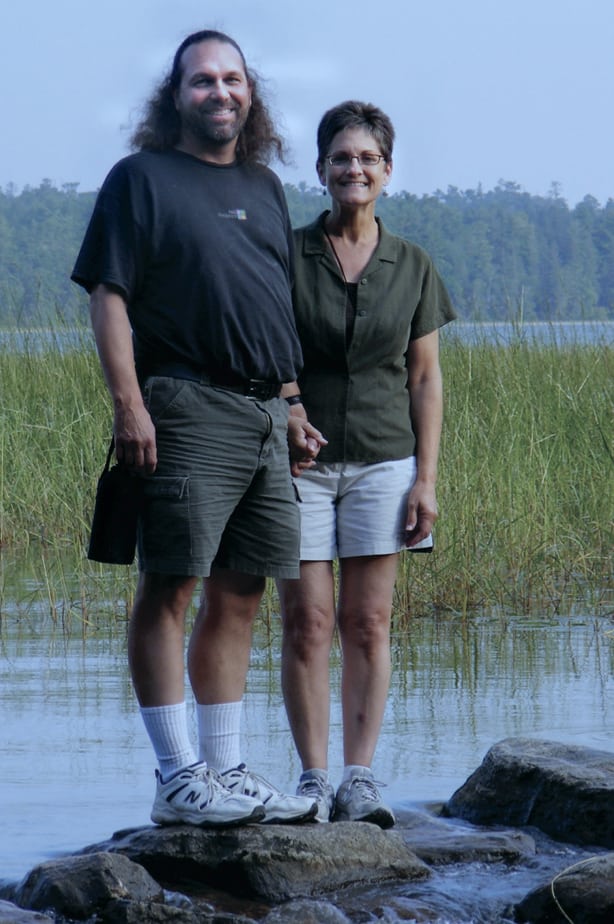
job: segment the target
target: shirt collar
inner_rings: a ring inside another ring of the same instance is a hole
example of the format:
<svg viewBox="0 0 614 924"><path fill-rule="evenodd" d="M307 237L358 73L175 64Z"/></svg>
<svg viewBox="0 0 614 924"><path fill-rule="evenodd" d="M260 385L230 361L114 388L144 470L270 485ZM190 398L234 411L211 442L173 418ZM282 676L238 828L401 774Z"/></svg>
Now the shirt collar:
<svg viewBox="0 0 614 924"><path fill-rule="evenodd" d="M323 228L324 221L329 212L328 210L321 213L318 218L305 228L304 244L303 251L305 256L328 254L328 248ZM397 258L396 238L386 228L381 219L376 216L376 221L379 227L380 239L373 257L381 261L395 263Z"/></svg>

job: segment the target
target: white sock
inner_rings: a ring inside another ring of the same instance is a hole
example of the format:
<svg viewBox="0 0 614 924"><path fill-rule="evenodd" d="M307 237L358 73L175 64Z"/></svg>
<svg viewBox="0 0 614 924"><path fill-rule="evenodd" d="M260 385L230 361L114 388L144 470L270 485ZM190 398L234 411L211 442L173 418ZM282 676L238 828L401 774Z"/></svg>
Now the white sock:
<svg viewBox="0 0 614 924"><path fill-rule="evenodd" d="M302 772L300 778L300 782L317 778L327 783L329 782L329 775L327 769L315 768L309 768Z"/></svg>
<svg viewBox="0 0 614 924"><path fill-rule="evenodd" d="M197 704L196 709L198 727L199 747L199 759L206 761L208 765L216 769L221 773L238 766L241 762L241 723L242 701L236 702L209 705Z"/></svg>
<svg viewBox="0 0 614 924"><path fill-rule="evenodd" d="M161 773L164 779L175 772L195 762L196 759L188 731L186 705L184 701L178 704L156 707L141 707L140 711L148 734L154 749Z"/></svg>
<svg viewBox="0 0 614 924"><path fill-rule="evenodd" d="M342 781L346 781L350 779L353 774L369 777L372 777L372 773L371 768L360 765L346 765L344 768Z"/></svg>

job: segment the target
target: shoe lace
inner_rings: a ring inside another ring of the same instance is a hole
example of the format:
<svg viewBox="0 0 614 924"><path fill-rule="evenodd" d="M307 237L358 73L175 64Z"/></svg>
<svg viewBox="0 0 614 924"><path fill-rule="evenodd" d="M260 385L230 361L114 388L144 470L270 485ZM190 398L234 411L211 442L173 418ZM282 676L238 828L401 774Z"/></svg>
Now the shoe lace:
<svg viewBox="0 0 614 924"><path fill-rule="evenodd" d="M215 794L226 789L218 771L213 768L206 766L202 766L193 771L193 776L200 782L206 785L208 790L208 800L212 799Z"/></svg>
<svg viewBox="0 0 614 924"><path fill-rule="evenodd" d="M273 785L262 776L249 770L244 763L236 768L228 772L228 779L225 785L229 785L233 790L236 786L243 792L255 798L259 799L263 803L273 795L280 792ZM224 779L220 781L224 786Z"/></svg>
<svg viewBox="0 0 614 924"><path fill-rule="evenodd" d="M319 799L326 798L328 794L326 781L325 781L318 777L314 777L303 781L300 785L300 794L310 798Z"/></svg>
<svg viewBox="0 0 614 924"><path fill-rule="evenodd" d="M377 786L385 786L385 784L365 777L356 777L351 780L350 785L351 788L355 788L363 799L376 802L381 800L381 798Z"/></svg>

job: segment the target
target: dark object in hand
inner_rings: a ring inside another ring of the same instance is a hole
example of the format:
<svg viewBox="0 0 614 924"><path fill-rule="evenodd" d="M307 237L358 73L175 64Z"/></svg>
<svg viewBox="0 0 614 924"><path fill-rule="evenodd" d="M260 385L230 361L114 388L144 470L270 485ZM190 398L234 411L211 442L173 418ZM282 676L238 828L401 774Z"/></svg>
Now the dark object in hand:
<svg viewBox="0 0 614 924"><path fill-rule="evenodd" d="M407 546L407 551L417 553L429 553L433 551L434 543L433 535L431 532L427 537L413 546ZM406 539L409 538L410 533L406 534Z"/></svg>
<svg viewBox="0 0 614 924"><path fill-rule="evenodd" d="M130 564L134 561L136 546L137 526L141 493L141 479L118 464L109 467L114 444L112 440L105 467L98 481L93 519L87 558L91 560L111 564Z"/></svg>

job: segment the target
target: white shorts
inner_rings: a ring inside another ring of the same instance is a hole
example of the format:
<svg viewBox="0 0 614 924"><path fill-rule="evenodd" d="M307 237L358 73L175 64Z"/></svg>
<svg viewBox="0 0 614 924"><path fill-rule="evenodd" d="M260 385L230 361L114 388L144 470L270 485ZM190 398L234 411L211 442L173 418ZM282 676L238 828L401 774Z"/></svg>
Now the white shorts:
<svg viewBox="0 0 614 924"><path fill-rule="evenodd" d="M416 478L416 459L412 457L378 463L349 463L317 464L315 468L305 471L295 482L300 500L299 506L301 517L301 561L325 561L337 558L392 554L405 549L405 532L408 493Z"/></svg>

